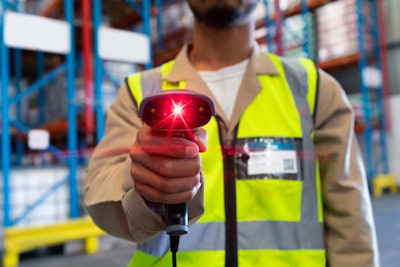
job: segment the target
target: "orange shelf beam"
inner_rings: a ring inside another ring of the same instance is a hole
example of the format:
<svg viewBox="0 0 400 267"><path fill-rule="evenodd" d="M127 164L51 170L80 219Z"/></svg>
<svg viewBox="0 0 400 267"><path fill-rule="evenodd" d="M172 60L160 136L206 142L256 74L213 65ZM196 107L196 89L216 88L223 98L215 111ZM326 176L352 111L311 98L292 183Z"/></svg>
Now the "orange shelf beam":
<svg viewBox="0 0 400 267"><path fill-rule="evenodd" d="M39 14L39 15L44 16L51 16L51 15L54 11L59 9L62 5L63 4L63 0L54 0L48 4Z"/></svg>
<svg viewBox="0 0 400 267"><path fill-rule="evenodd" d="M301 5L300 1L297 2L289 6L285 13L285 16L288 17L300 14L301 12ZM331 2L335 2L337 0L308 0L307 3L307 5L309 10L313 10L315 9Z"/></svg>
<svg viewBox="0 0 400 267"><path fill-rule="evenodd" d="M329 69L333 69L342 66L351 64L359 62L360 56L357 52L357 54L354 54L347 56L335 58L329 60L323 61L318 63L319 67L326 70Z"/></svg>

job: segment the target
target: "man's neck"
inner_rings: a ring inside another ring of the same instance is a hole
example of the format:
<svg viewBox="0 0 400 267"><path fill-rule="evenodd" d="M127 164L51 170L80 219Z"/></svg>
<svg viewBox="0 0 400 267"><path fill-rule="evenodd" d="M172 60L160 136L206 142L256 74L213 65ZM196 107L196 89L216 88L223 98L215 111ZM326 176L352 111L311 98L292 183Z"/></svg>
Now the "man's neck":
<svg viewBox="0 0 400 267"><path fill-rule="evenodd" d="M250 22L228 29L219 29L211 28L203 24L195 22L193 45L189 55L190 60L194 67L199 70L215 70L238 63L250 57L254 42L254 23Z"/></svg>

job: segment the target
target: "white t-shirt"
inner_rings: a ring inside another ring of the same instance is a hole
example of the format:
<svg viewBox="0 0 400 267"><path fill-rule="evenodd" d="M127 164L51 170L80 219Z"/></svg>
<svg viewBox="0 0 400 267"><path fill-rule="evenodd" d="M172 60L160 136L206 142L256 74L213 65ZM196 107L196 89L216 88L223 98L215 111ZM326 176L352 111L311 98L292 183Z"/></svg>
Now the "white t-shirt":
<svg viewBox="0 0 400 267"><path fill-rule="evenodd" d="M199 73L208 86L211 90L218 102L221 106L228 120L230 120L233 112L233 109L240 86L249 61L248 59L237 64L233 65L220 69L216 71L200 71Z"/></svg>

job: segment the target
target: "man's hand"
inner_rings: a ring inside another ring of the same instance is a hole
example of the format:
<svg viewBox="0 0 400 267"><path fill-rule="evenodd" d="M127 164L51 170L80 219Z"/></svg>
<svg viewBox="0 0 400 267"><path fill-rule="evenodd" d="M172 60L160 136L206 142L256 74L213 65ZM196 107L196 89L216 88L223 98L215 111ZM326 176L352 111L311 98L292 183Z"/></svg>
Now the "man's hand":
<svg viewBox="0 0 400 267"><path fill-rule="evenodd" d="M154 134L149 126L145 125L138 131L136 140L129 153L132 160L131 171L131 175L138 193L147 200L157 203L173 204L182 203L192 199L203 184L203 180L201 168L201 161L199 153L207 150L207 133L203 128L199 128L192 130L194 140L190 141L184 138L176 137L168 137Z"/></svg>

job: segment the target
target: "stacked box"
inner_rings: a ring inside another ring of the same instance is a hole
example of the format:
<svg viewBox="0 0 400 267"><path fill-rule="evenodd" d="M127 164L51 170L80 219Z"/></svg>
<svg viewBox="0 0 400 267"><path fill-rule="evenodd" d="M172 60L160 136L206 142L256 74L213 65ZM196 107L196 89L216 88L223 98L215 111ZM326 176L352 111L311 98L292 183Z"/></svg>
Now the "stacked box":
<svg viewBox="0 0 400 267"><path fill-rule="evenodd" d="M60 75L51 82L44 86L44 107L44 121L39 122L43 124L55 122L66 118L67 114L67 80L65 75ZM35 126L39 121L39 109L42 108L38 106L39 96L37 92L33 95L23 99L22 113L23 115L22 121L29 126ZM127 63L117 62L105 62L104 67L105 71L112 76L115 81L119 83L119 85L123 83L125 78L136 71L136 65ZM119 86L114 84L105 78L102 85L103 97L102 104L105 111L115 99ZM79 74L75 76L74 82L75 98L72 102L77 105L83 105L85 102L85 93L83 76ZM15 105L13 105L11 109L11 116L15 119Z"/></svg>
<svg viewBox="0 0 400 267"><path fill-rule="evenodd" d="M261 20L263 20L265 17L267 13L266 7L264 3L262 2L264 1L259 1L259 2L254 13L254 14L256 21Z"/></svg>
<svg viewBox="0 0 400 267"><path fill-rule="evenodd" d="M193 23L193 16L188 5L186 1L180 1L180 2L173 4L168 5L163 9L162 14L162 19L161 23L162 27L162 34L167 36L183 29L187 28L191 28Z"/></svg>
<svg viewBox="0 0 400 267"><path fill-rule="evenodd" d="M17 119L17 105L19 105L19 110L21 115L24 116L24 115L28 110L28 106L29 104L26 98L23 98L22 100L17 103L13 104L10 104L9 109L9 117L13 119ZM9 98L10 99L16 96L17 94L16 88L15 85L15 79L11 78L9 82L8 90ZM20 84L21 93L26 86L26 80L22 80L18 83ZM2 97L0 93L0 107L2 102ZM0 124L2 120L2 116L0 116ZM0 135L2 130L3 129L0 129Z"/></svg>
<svg viewBox="0 0 400 267"><path fill-rule="evenodd" d="M47 192L51 192L31 213L16 224L16 226L22 226L44 225L64 221L69 217L69 192L68 183L63 184L53 191L50 189L55 185L65 180L69 173L68 168L58 167L52 168L31 168L15 169L11 170L9 178L10 181L11 213L12 218L18 218Z"/></svg>
<svg viewBox="0 0 400 267"><path fill-rule="evenodd" d="M22 116L21 121L29 126L36 126L40 123L50 123L60 119L64 119L66 117L67 107L66 82L66 76L60 75L51 82L47 84L43 87L45 98L44 97L45 104L43 107L39 107L39 92L35 92L35 93L29 96L24 98L22 101L24 104L22 111ZM44 108L44 121L39 121L40 108ZM23 89L27 88L26 84Z"/></svg>
<svg viewBox="0 0 400 267"><path fill-rule="evenodd" d="M358 53L359 51L359 43L358 32L359 28L356 0L341 0L326 5L316 10L316 15L318 30L319 61L323 61L335 58L342 57ZM372 12L369 4L364 1L362 10L360 11L363 15L363 24L362 29L364 42L366 50L372 50L373 46L373 36L371 30L372 16Z"/></svg>
<svg viewBox="0 0 400 267"><path fill-rule="evenodd" d="M30 214L13 226L22 227L49 225L56 223L63 222L69 219L70 204L69 199L69 188L68 183L63 183L55 190L50 189L57 184L65 180L69 172L68 167L61 167L41 168L32 167L20 169L12 169L9 175L10 187L9 193L11 199L9 207L13 221L22 214L45 194L48 193L48 196L41 201ZM78 186L80 215L84 216L88 214L83 202L84 194L84 183L86 172L86 168L82 167L78 169L76 180L77 178ZM0 197L0 203L1 207L0 212L0 252L4 247L3 241L4 233L4 214L3 197ZM0 171L0 191L4 191L3 185L4 179Z"/></svg>
<svg viewBox="0 0 400 267"><path fill-rule="evenodd" d="M300 14L286 19L285 18L283 32L283 37L285 49L285 55L289 57L306 57L304 56L312 57L314 53L316 46L315 44L316 36L313 25L312 13L308 13L304 16ZM303 47L303 43L306 39L305 32L305 27L308 27L308 43L309 55L306 55Z"/></svg>
<svg viewBox="0 0 400 267"><path fill-rule="evenodd" d="M46 123L50 123L66 117L67 111L67 81L66 76L60 74L54 81L50 83L45 86L45 108L44 110ZM75 88L78 89L80 88Z"/></svg>
<svg viewBox="0 0 400 267"><path fill-rule="evenodd" d="M114 101L117 95L119 89L122 84L124 84L126 77L136 72L138 66L132 63L109 61L103 61L103 70L104 74L101 87L102 95L101 103L104 113ZM76 94L76 103L82 105L85 103L85 92L83 76L81 75L75 78Z"/></svg>
<svg viewBox="0 0 400 267"><path fill-rule="evenodd" d="M163 7L161 15L161 32L162 36L158 36L157 25L157 17L155 16L152 17L150 22L151 26L151 39L155 44L160 38L164 39L166 38L169 40L166 40L164 45L171 46L178 44L181 45L183 41L187 39L191 33L193 22L193 16L191 11L186 1L182 0L178 1L174 1L164 6ZM133 26L131 30L138 32L142 32L143 28L143 21ZM176 38L168 38L169 36L178 37Z"/></svg>
<svg viewBox="0 0 400 267"><path fill-rule="evenodd" d="M42 168L32 167L16 168L12 169L9 175L10 191L10 208L12 221L18 218L33 206L35 206L30 213L15 224L14 226L23 227L41 225L47 225L65 221L69 219L70 206L69 195L69 186L66 180L69 174L69 169L66 167L52 167ZM81 214L87 213L83 207L84 182L85 176L85 168L80 168L77 173L77 177L79 196ZM1 209L0 224L0 237L3 232L4 209ZM3 190L3 180L2 173L0 173L0 189ZM3 198L1 198L0 203L3 204ZM36 202L42 199L39 203Z"/></svg>
<svg viewBox="0 0 400 267"><path fill-rule="evenodd" d="M20 11L25 13L32 14L38 14L51 4L54 1L52 0L43 0L39 1L31 0L27 0L23 1L20 1L19 7L20 5Z"/></svg>
<svg viewBox="0 0 400 267"><path fill-rule="evenodd" d="M284 55L290 57L302 57L306 56L311 57L316 53L316 34L314 28L314 20L312 12L305 15L301 14L284 18L282 31L283 37ZM256 19L259 21L264 20L267 13L272 20L276 12L274 0L268 0L268 11L263 2L259 2L255 13ZM256 38L263 43L263 38L266 38L267 30L272 38L276 37L277 27L272 23L267 29L261 28L256 30ZM281 11L284 12L289 9L300 4L300 0L289 0L283 1L280 2ZM306 37L305 32L306 27L308 27L308 33L309 55L306 55L303 46ZM268 48L263 44L261 49L266 50L267 49L272 52L276 52L277 48L277 43L273 43L273 47Z"/></svg>
<svg viewBox="0 0 400 267"><path fill-rule="evenodd" d="M362 99L362 94L360 93L356 93L358 94L352 94L348 95L354 114L355 118L355 126L359 128L363 128L366 120L364 112L364 106L365 104ZM378 101L378 97L377 94L370 94L369 97L369 102L367 103L367 107L369 111L370 120L370 124L374 127L379 124L379 122L381 111L379 110L379 106L377 105Z"/></svg>
<svg viewBox="0 0 400 267"><path fill-rule="evenodd" d="M297 7L301 4L301 0L280 0L279 5L282 12L290 11L293 7ZM276 13L275 3L276 5L275 0L269 0L267 1L268 9L268 13L271 17L272 16ZM259 1L259 3L257 9L259 9L259 11L263 10L265 10L265 5L264 1ZM263 18L266 14L266 12L265 11L262 17L260 13L261 12L257 12L257 10L256 9L256 18L259 19Z"/></svg>

